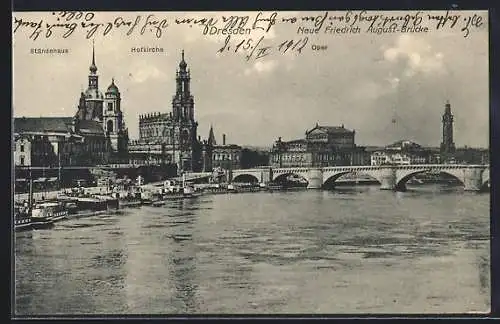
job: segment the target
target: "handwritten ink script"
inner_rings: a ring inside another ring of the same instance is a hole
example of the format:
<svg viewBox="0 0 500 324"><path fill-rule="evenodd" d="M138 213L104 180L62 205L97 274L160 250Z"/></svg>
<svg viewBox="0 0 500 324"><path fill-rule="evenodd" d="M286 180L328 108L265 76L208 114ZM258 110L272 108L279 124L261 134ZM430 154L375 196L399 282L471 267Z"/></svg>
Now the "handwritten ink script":
<svg viewBox="0 0 500 324"><path fill-rule="evenodd" d="M244 52L247 60L253 58L258 59L266 56L274 52L278 52L283 54L287 52L291 53L295 52L300 54L302 50L308 42L308 37L300 38L293 40L287 40L278 42L278 44L268 45L262 44L265 36L261 36L256 42L251 38L244 39L231 44L231 35L228 35L225 40L224 45L216 52L221 53L232 51L235 53L239 52L237 51Z"/></svg>
<svg viewBox="0 0 500 324"><path fill-rule="evenodd" d="M87 39L91 38L99 32L102 36L106 36L113 30L125 31L126 36L131 36L134 32L142 35L147 32L154 33L156 37L161 38L165 29L167 29L168 25L167 19L159 17L153 14L150 14L146 16L138 15L133 19L127 19L120 16L116 17L111 21L103 22L97 22L95 18L96 14L92 12L52 12L51 17L28 21L22 18L14 17L13 29L15 34L19 30L27 31L30 39L36 40L40 37L50 38L55 37L67 38L74 34L78 29L82 29L85 33Z"/></svg>
<svg viewBox="0 0 500 324"><path fill-rule="evenodd" d="M406 12L373 12L369 11L321 12L294 14L287 12L257 12L250 15L220 15L212 13L193 15L184 15L177 17L167 13L153 13L122 16L118 15L108 19L99 19L100 13L88 12L63 12L41 13L39 18L25 18L21 13L13 17L13 34L22 34L34 41L43 38L68 38L83 33L88 40L97 36L106 37L116 32L121 36L133 37L150 34L159 39L167 36L167 31L173 27L194 29L204 37L222 39L221 45L216 51L219 55L230 53L243 53L247 60L261 58L275 53L300 55L305 50L327 50L327 46L317 42L324 41L324 37L368 33L374 35L402 33L427 33L442 30L458 31L466 39L474 30L486 27L485 18L477 13L458 11L428 12L424 11ZM288 29L292 29L297 37L278 40L272 39L277 25L284 25Z"/></svg>

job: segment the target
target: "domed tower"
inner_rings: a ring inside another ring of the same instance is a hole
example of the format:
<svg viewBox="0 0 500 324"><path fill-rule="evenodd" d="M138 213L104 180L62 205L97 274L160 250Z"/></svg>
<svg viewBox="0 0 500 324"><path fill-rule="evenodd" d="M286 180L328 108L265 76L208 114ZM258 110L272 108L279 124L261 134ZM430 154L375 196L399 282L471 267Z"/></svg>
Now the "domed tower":
<svg viewBox="0 0 500 324"><path fill-rule="evenodd" d="M110 142L112 152L121 154L127 151L127 131L123 119L123 114L121 110L121 95L118 88L115 83L113 78L111 83L105 92L103 118L102 120L103 124L103 129L105 130Z"/></svg>

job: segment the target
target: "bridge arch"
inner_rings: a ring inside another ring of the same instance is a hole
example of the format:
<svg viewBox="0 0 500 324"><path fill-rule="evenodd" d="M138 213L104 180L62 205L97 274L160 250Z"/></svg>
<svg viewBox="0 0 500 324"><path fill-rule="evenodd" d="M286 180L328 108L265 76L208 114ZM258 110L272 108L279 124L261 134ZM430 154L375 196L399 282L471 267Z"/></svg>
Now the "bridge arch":
<svg viewBox="0 0 500 324"><path fill-rule="evenodd" d="M243 173L237 175L233 178L232 182L253 183L259 183L260 180L254 175L249 173Z"/></svg>
<svg viewBox="0 0 500 324"><path fill-rule="evenodd" d="M279 170L273 171L271 180L274 182L275 181L279 178L280 179L282 179L282 177L287 177L291 175L297 176L302 178L306 180L308 180L307 175L307 168L306 170L302 169L292 169L288 170Z"/></svg>
<svg viewBox="0 0 500 324"><path fill-rule="evenodd" d="M326 175L324 178L323 185L323 187L333 187L335 182L341 177L347 174L350 174L355 172L349 171L343 171L341 172L330 175Z"/></svg>
<svg viewBox="0 0 500 324"><path fill-rule="evenodd" d="M335 182L343 176L348 174L357 175L361 175L368 176L375 181L381 183L380 177L378 175L376 170L372 170L369 168L364 169L362 168L351 169L347 168L347 169L336 172L328 172L324 174L324 179L323 184L326 188L327 187L331 185L334 185Z"/></svg>
<svg viewBox="0 0 500 324"><path fill-rule="evenodd" d="M412 169L404 170L398 170L396 179L395 188L398 189L402 189L402 190L406 189L406 184L409 179L416 175L426 173L432 171L430 167L429 169L424 169L410 170ZM465 185L465 180L463 176L463 171L459 169L439 169L435 171L437 171L441 174L446 174L451 176L459 181L463 185Z"/></svg>
<svg viewBox="0 0 500 324"><path fill-rule="evenodd" d="M416 175L426 173L432 171L429 169L423 169L417 170L419 169L415 170L405 170L399 174L397 174L396 182L395 185L395 189L405 190L406 188L406 184L410 179Z"/></svg>
<svg viewBox="0 0 500 324"><path fill-rule="evenodd" d="M273 175L273 182L279 183L283 183L287 182L288 177L292 176L297 178L298 179L302 179L309 183L309 181L306 176L300 173L293 172L290 172L286 173L282 173L275 175Z"/></svg>

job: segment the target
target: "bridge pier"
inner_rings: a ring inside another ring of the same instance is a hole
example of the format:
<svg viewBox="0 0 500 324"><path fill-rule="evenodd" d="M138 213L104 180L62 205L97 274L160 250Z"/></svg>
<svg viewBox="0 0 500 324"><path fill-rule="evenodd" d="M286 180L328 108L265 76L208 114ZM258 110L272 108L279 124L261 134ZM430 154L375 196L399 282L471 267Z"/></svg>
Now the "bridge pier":
<svg viewBox="0 0 500 324"><path fill-rule="evenodd" d="M383 190L396 190L396 184L397 179L396 174L396 169L391 167L384 167L380 170L380 174L378 178L381 184L380 189Z"/></svg>
<svg viewBox="0 0 500 324"><path fill-rule="evenodd" d="M321 189L323 185L323 172L321 168L317 168L313 169L309 169L307 176L308 184L307 189Z"/></svg>
<svg viewBox="0 0 500 324"><path fill-rule="evenodd" d="M482 174L483 170L479 169L464 169L464 190L467 191L480 191L482 188L483 183L483 179Z"/></svg>
<svg viewBox="0 0 500 324"><path fill-rule="evenodd" d="M262 169L260 175L260 180L259 178L260 183L267 183L271 182L272 178L272 172L271 168L265 168L267 169Z"/></svg>

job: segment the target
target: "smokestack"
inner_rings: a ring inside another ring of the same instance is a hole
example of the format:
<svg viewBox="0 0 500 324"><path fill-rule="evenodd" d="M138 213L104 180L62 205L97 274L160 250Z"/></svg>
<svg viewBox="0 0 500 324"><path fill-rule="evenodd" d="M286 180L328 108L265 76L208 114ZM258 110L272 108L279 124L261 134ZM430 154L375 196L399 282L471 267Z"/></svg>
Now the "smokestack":
<svg viewBox="0 0 500 324"><path fill-rule="evenodd" d="M223 134L223 145L226 145L226 134Z"/></svg>

